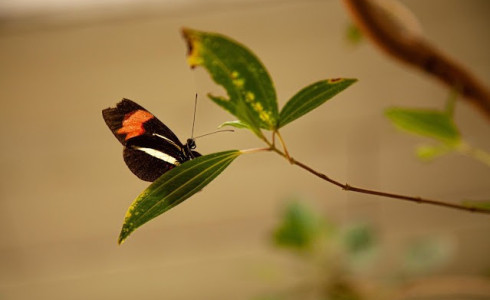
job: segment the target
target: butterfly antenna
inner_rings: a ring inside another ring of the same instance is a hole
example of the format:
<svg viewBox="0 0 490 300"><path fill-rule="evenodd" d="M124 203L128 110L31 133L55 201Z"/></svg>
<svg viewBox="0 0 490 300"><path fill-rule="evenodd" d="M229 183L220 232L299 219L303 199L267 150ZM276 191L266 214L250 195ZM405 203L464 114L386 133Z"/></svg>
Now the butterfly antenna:
<svg viewBox="0 0 490 300"><path fill-rule="evenodd" d="M191 135L191 139L194 139L194 129L196 116L197 104L197 99L198 95L196 92L195 97L195 102L193 118L192 128Z"/></svg>
<svg viewBox="0 0 490 300"><path fill-rule="evenodd" d="M219 130L205 134L198 136L193 139L195 139L210 135L217 133L224 132L234 132L234 130L232 129L222 129L224 130Z"/></svg>

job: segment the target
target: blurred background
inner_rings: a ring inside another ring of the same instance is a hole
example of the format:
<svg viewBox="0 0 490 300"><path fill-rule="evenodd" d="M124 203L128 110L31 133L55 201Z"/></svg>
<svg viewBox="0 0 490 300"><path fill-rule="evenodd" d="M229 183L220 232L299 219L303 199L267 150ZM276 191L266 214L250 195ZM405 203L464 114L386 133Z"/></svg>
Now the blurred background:
<svg viewBox="0 0 490 300"><path fill-rule="evenodd" d="M244 43L263 61L275 83L281 107L300 88L323 78L356 77L359 82L281 132L293 156L339 181L363 187L449 201L490 200L490 168L470 158L450 153L428 164L416 159L413 148L427 140L398 132L383 115L383 109L392 106L443 108L450 91L433 79L386 57L366 41L354 46L345 36L350 19L341 2L332 0L204 1L124 0L90 1L62 1L0 0L0 139L0 299L311 299L298 292L287 292L297 286L306 289L325 273L309 273L297 264L311 264L300 251L283 249L277 242L278 232L292 198L317 218L324 218L341 232L353 224L361 224L361 237L377 244L369 268L352 267L350 257L337 259L338 253L328 257L347 265L338 269L375 295L368 299L421 297L402 293L417 285L424 300L455 287L460 288L443 299L490 299L490 220L488 216L345 192L291 165L278 156L268 152L240 157L215 181L187 201L137 230L121 247L116 242L127 207L148 184L136 178L124 165L121 146L106 126L100 112L125 97L136 101L163 120L183 141L190 136L195 92L200 95L197 108L196 135L209 132L225 121L235 119L206 98L207 92L222 93L202 69L190 70L185 61L186 47L179 30L183 27L222 33ZM490 1L414 0L404 2L418 17L428 38L490 86ZM466 103L457 103L455 119L466 141L488 151L490 147L488 119ZM196 142L201 153L263 146L250 132L238 131L205 137ZM407 261L407 248L421 254ZM335 246L337 239L331 238L328 243ZM422 248L412 248L424 240Z"/></svg>

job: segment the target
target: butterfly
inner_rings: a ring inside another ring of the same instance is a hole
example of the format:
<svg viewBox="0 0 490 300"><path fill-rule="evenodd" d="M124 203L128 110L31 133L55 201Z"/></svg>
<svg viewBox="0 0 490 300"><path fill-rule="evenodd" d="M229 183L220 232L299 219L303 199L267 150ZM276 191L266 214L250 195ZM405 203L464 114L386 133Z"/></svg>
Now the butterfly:
<svg viewBox="0 0 490 300"><path fill-rule="evenodd" d="M123 99L113 108L103 109L102 114L105 122L114 135L124 147L123 154L124 161L130 170L139 178L143 180L153 182L163 174L171 169L197 157L202 155L194 150L196 146L194 138L187 139L186 144L182 144L175 134L163 123L147 110L138 104L128 99Z"/></svg>

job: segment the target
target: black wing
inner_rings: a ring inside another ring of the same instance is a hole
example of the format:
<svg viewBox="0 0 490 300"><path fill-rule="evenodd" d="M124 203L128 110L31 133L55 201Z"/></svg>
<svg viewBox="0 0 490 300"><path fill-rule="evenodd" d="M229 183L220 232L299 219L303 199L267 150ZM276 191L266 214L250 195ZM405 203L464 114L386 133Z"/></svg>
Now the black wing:
<svg viewBox="0 0 490 300"><path fill-rule="evenodd" d="M146 181L153 181L172 168L190 159L185 156L184 146L170 129L140 105L128 99L124 99L114 108L107 108L102 111L103 117L106 123L115 136L125 147L123 153L124 159L129 169L139 178Z"/></svg>

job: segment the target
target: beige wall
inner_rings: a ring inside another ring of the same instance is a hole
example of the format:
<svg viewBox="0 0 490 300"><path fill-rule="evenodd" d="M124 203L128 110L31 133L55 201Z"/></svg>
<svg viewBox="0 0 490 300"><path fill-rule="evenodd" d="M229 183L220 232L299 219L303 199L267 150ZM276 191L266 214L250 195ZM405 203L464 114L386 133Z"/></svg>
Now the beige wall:
<svg viewBox="0 0 490 300"><path fill-rule="evenodd" d="M378 226L382 239L394 253L412 236L440 233L452 241L457 249L455 260L443 270L448 274L476 274L490 267L490 217L347 193L321 181L269 153L240 157L212 184L183 204L141 228L121 247L115 243L125 211L131 202L147 185L132 175L123 163L120 146L106 127L101 117L101 109L112 106L123 97L137 100L167 124L183 139L189 136L192 119L194 92L201 95L197 113L196 134L207 133L231 117L203 96L210 91L221 92L202 70L190 71L185 62L185 46L178 30L184 26L226 34L249 46L267 66L275 82L281 105L300 88L319 79L342 76L359 78L359 82L316 111L284 129L283 134L293 155L338 180L361 186L452 201L463 199L490 199L490 169L465 157L449 155L427 165L414 159L413 149L422 139L397 133L382 116L382 110L390 105L442 107L448 91L425 75L388 59L367 43L354 48L343 40L348 17L338 1L280 1L267 4L216 6L188 11L155 11L150 14L104 21L43 25L42 20L19 27L0 27L0 236L0 299L243 299L247 299L261 291L287 284L288 280L262 280L258 271L265 262L282 260L283 256L270 247L267 238L285 199L293 195L301 196L334 219L339 221L366 220ZM447 52L456 57L490 85L490 46L488 35L490 6L488 1L418 0L407 3L420 18L428 36ZM490 149L489 122L464 103L457 107L456 119L467 139L485 149ZM249 133L240 131L232 134L222 134L198 140L198 150L203 153L238 148L258 147L262 144ZM396 263L394 255L388 255L380 268L388 268Z"/></svg>

